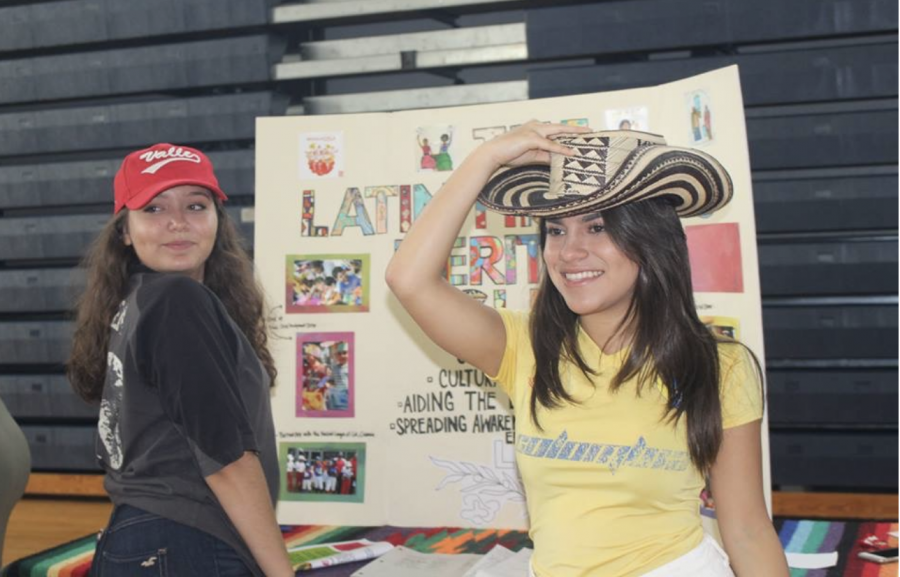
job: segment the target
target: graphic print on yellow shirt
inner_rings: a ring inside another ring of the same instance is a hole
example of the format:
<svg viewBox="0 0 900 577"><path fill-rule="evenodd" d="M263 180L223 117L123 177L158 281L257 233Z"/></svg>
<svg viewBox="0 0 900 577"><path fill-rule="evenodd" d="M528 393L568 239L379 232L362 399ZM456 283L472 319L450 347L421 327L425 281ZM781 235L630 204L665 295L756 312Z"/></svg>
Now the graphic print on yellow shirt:
<svg viewBox="0 0 900 577"><path fill-rule="evenodd" d="M579 331L579 347L586 364L599 371L592 384L576 366L564 362L559 369L563 384L577 402L551 410L538 406L537 413L542 430L536 427L529 412L534 365L526 313L501 310L508 342L496 381L513 400L516 419L516 460L526 491L531 537L536 545L532 563L538 577L622 577L643 574L680 556L699 545L703 537L699 509L703 478L690 462L684 418L676 426L664 419L667 394L663 385L645 386L638 395L635 382L629 381L613 394L608 385L623 361L626 351L606 356L584 331ZM762 418L762 398L759 385L745 354L738 346L720 345L723 423L726 429Z"/></svg>

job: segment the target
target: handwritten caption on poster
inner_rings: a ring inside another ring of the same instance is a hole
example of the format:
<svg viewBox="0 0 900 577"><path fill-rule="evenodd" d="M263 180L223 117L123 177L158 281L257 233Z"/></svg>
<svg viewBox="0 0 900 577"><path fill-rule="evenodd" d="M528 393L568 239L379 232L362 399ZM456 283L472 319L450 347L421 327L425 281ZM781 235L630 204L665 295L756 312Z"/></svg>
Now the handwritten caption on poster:
<svg viewBox="0 0 900 577"><path fill-rule="evenodd" d="M426 380L430 390L422 393L411 393L398 400L396 406L401 415L392 421L389 428L399 436L417 435L503 433L507 443L514 443L515 418L508 410L511 406L504 396L498 398L497 385L482 372L473 368L458 369L441 369L436 376L429 376Z"/></svg>

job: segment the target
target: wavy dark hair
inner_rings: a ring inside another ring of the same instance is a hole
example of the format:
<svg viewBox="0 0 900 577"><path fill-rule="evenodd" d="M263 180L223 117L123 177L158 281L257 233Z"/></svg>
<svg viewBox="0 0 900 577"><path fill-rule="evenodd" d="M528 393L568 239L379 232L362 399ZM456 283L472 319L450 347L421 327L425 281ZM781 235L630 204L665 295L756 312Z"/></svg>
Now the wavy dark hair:
<svg viewBox="0 0 900 577"><path fill-rule="evenodd" d="M630 305L616 332L625 335L631 351L609 385L616 392L626 381L637 379L638 391L659 379L668 390L668 403L664 416L673 426L682 416L687 418L688 447L692 462L699 471L706 474L715 461L723 436L720 396L720 367L718 348L719 342L739 343L716 338L699 319L694 302L686 237L673 205L664 200L647 200L602 212L605 230L619 249L640 267ZM545 267L531 318L530 331L535 361L534 384L530 402L531 418L538 428L537 404L549 409L576 402L562 385L559 369L560 359L574 363L590 380L599 374L584 359L578 345L579 316L571 311L548 275ZM542 250L546 242L546 223L540 222L540 241ZM750 352L758 374L761 378L758 361Z"/></svg>
<svg viewBox="0 0 900 577"><path fill-rule="evenodd" d="M75 328L72 348L66 367L67 376L76 393L87 402L100 401L106 373L110 325L121 301L127 296L130 272L139 262L134 249L122 242L128 210L125 209L108 222L90 247L82 263L87 273L87 286L75 307ZM277 373L273 359L268 349L268 333L265 318L265 302L263 293L253 274L253 266L235 225L217 199L214 203L218 221L215 243L205 266L203 284L219 297L231 317L247 338L274 384Z"/></svg>

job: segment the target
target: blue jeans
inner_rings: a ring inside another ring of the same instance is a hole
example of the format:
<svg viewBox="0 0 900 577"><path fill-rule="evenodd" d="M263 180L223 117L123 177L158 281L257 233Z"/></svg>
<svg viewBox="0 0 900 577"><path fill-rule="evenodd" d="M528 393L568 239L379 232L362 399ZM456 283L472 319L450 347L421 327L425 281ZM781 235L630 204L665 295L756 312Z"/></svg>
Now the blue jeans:
<svg viewBox="0 0 900 577"><path fill-rule="evenodd" d="M234 548L219 539L198 529L173 521L128 505L115 506L108 526L98 542L90 573L91 577L161 577L178 576L244 577L253 575Z"/></svg>

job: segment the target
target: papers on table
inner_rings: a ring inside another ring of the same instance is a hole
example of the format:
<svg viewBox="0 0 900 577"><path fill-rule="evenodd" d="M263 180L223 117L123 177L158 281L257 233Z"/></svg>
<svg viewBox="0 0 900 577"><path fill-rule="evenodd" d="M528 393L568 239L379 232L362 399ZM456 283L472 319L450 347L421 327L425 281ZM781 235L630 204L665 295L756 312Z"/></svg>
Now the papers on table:
<svg viewBox="0 0 900 577"><path fill-rule="evenodd" d="M421 553L401 546L388 551L379 558L352 574L352 577L420 577L424 575L432 577L522 577L529 574L529 566L532 550L526 548L515 553L497 544L487 555ZM836 566L838 559L838 552L808 554L786 552L789 567L800 569L820 569Z"/></svg>
<svg viewBox="0 0 900 577"><path fill-rule="evenodd" d="M478 562L467 571L462 577L477 577L480 571L485 571L515 556L512 551L500 545L497 545L481 558Z"/></svg>
<svg viewBox="0 0 900 577"><path fill-rule="evenodd" d="M471 554L444 554L422 553L404 547L398 546L369 564L353 573L351 577L421 577L426 575L430 577L458 577L463 574L471 567L477 563L482 556Z"/></svg>
<svg viewBox="0 0 900 577"><path fill-rule="evenodd" d="M489 552L485 556L462 577L526 577L529 573L529 566L532 553L531 549L524 548L515 553L501 545L497 545Z"/></svg>
<svg viewBox="0 0 900 577"><path fill-rule="evenodd" d="M364 539L359 540L302 546L287 549L294 571L302 571L376 558L393 548L393 544L386 542L374 542Z"/></svg>
<svg viewBox="0 0 900 577"><path fill-rule="evenodd" d="M422 553L401 546L393 549L352 574L352 577L421 577L425 575L430 577L522 577L527 575L532 550L524 549L516 553L498 545L485 555L461 554L444 554Z"/></svg>

